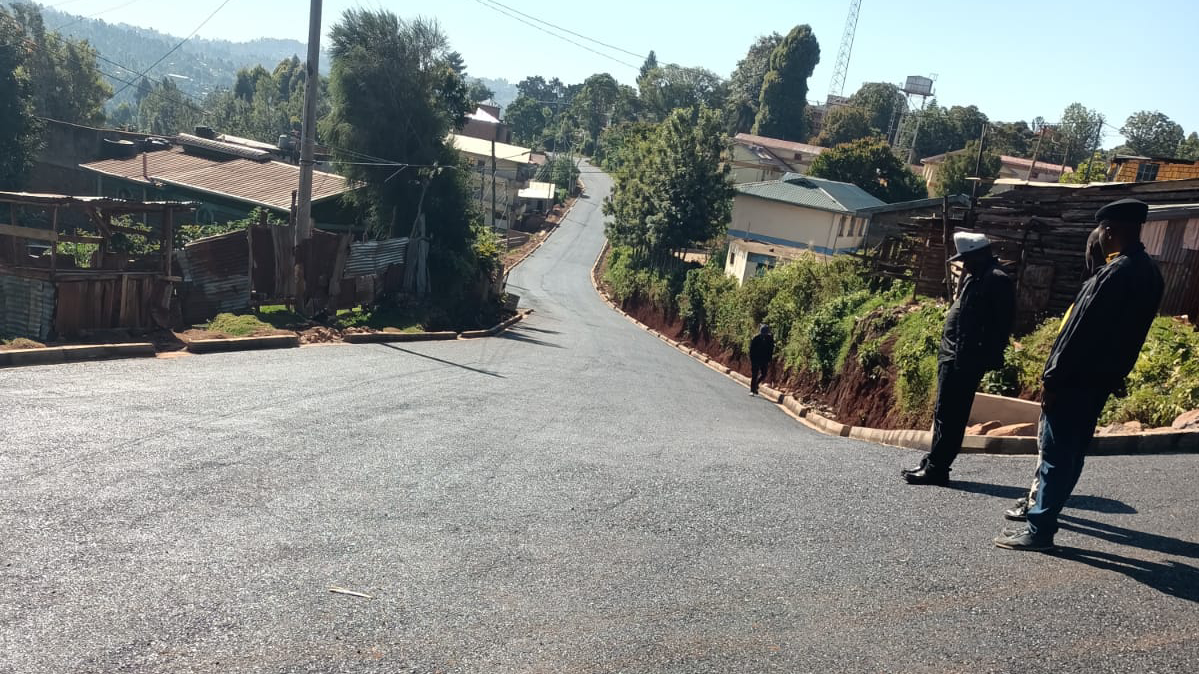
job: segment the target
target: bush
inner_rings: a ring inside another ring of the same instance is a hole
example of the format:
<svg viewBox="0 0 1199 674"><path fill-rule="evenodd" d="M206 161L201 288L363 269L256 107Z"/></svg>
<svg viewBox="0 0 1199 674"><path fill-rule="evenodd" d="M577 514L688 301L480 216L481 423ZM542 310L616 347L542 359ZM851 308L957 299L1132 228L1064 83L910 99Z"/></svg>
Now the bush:
<svg viewBox="0 0 1199 674"><path fill-rule="evenodd" d="M892 359L896 366L895 399L902 412L915 423L926 423L931 420L932 405L936 390L937 355L947 306L942 302L926 300L900 319L893 331L896 336Z"/></svg>
<svg viewBox="0 0 1199 674"><path fill-rule="evenodd" d="M223 334L233 337L245 337L273 330L272 326L253 315L237 315L229 313L221 313L212 319L204 328L210 332Z"/></svg>
<svg viewBox="0 0 1199 674"><path fill-rule="evenodd" d="M1199 356L1199 334L1186 322L1169 317L1159 317L1154 321L1140 355L1127 381L1128 396L1110 398L1101 419L1103 424L1136 420L1150 426L1169 426L1179 414L1199 407L1199 364L1194 357Z"/></svg>

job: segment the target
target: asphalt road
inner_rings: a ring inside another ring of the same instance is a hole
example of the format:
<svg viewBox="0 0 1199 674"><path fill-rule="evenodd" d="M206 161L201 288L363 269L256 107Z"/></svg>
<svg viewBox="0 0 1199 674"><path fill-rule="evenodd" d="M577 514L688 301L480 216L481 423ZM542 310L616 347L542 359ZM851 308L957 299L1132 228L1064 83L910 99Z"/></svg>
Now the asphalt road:
<svg viewBox="0 0 1199 674"><path fill-rule="evenodd" d="M896 474L918 454L815 434L740 387L640 331L597 299L587 273L602 243L601 200L610 185L604 176L588 172L589 195L548 243L512 274L511 285L537 313L502 339L399 345L324 346L285 351L0 370L0 673L141 672L1199 672L1199 531L1195 479L1199 456L1109 457L1091 460L1066 515L1059 557L991 548L1001 511L1029 480L1029 458L963 456L951 488L910 488ZM367 594L369 598L329 592L330 586Z"/></svg>

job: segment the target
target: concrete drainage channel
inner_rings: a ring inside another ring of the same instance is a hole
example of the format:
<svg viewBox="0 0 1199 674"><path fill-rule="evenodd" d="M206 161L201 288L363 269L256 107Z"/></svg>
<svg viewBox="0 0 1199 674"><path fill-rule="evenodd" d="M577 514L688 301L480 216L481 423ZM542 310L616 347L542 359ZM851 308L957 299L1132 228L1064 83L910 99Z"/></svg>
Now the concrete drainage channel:
<svg viewBox="0 0 1199 674"><path fill-rule="evenodd" d="M759 391L762 397L780 406L786 413L813 430L832 436L845 437L885 445L927 451L931 444L932 432L910 429L892 430L850 426L825 417L792 396L761 384ZM1088 455L1168 454L1173 453L1199 453L1199 431L1177 431L1179 432L1095 436ZM605 294L600 285L598 272L609 246L605 244L591 269L591 282L597 293L611 308L642 329L710 368L748 387L750 382L748 378L693 348L670 338L638 321ZM1012 455L1037 455L1036 437L968 436L963 440L962 453Z"/></svg>

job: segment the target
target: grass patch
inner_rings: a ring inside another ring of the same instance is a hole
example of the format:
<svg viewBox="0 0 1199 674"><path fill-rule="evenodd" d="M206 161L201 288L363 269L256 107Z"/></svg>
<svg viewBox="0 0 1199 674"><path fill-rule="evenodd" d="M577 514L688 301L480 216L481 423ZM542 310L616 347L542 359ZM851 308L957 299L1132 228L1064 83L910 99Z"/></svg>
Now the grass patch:
<svg viewBox="0 0 1199 674"><path fill-rule="evenodd" d="M45 344L36 341L31 339L23 338L16 338L9 340L0 340L0 345L10 350L30 349L45 348Z"/></svg>
<svg viewBox="0 0 1199 674"><path fill-rule="evenodd" d="M228 313L221 313L214 318L204 328L209 331L234 337L246 337L273 331L275 328L270 324L261 320L256 315L239 315Z"/></svg>
<svg viewBox="0 0 1199 674"><path fill-rule="evenodd" d="M408 333L424 331L427 319L423 311L393 307L378 307L370 309L360 308L338 311L335 321L335 325L340 328L366 328L379 331L402 332Z"/></svg>
<svg viewBox="0 0 1199 674"><path fill-rule="evenodd" d="M264 305L259 308L255 315L262 321L277 329L301 329L311 324L308 319L282 305Z"/></svg>

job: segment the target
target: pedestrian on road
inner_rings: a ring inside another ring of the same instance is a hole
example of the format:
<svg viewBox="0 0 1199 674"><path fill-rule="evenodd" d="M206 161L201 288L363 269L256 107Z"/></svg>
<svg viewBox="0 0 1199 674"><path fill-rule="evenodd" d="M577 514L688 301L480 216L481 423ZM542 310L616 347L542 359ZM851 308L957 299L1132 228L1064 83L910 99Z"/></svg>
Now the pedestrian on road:
<svg viewBox="0 0 1199 674"><path fill-rule="evenodd" d="M1000 269L987 238L979 233L958 232L953 235L958 253L949 259L962 261L964 272L958 295L947 313L938 357L937 390L934 412L933 435L930 451L916 468L904 470L900 474L910 484L947 484L951 465L960 451L975 393L985 372L1002 367L1004 350L1009 340L1015 305L1014 285L1009 276Z"/></svg>
<svg viewBox="0 0 1199 674"><path fill-rule="evenodd" d="M1134 366L1165 291L1162 275L1140 240L1142 225L1147 218L1148 205L1133 199L1125 199L1103 206L1095 215L1102 228L1101 243L1108 262L1083 287L1066 315L1043 372L1042 405L1038 438L1039 459L1035 500L1027 512L1025 528L1006 531L993 542L1000 548L1040 551L1052 549L1060 512L1079 479L1097 421L1109 396L1123 388L1124 380Z"/></svg>
<svg viewBox="0 0 1199 674"><path fill-rule="evenodd" d="M764 324L760 325L759 333L751 339L749 351L751 366L750 396L757 396L759 384L763 382L769 370L773 358L774 348L774 340L768 325Z"/></svg>
<svg viewBox="0 0 1199 674"><path fill-rule="evenodd" d="M1085 270L1083 280L1084 282L1094 276L1106 262L1106 256L1100 242L1104 227L1098 224L1088 235L1085 250ZM1039 482L1035 475L1038 471L1034 469L1034 479L1028 494L1017 499L1011 508L1004 511L1004 517L1009 520L1016 521L1025 521L1027 513L1035 500ZM1040 458L1038 455L1038 470Z"/></svg>

